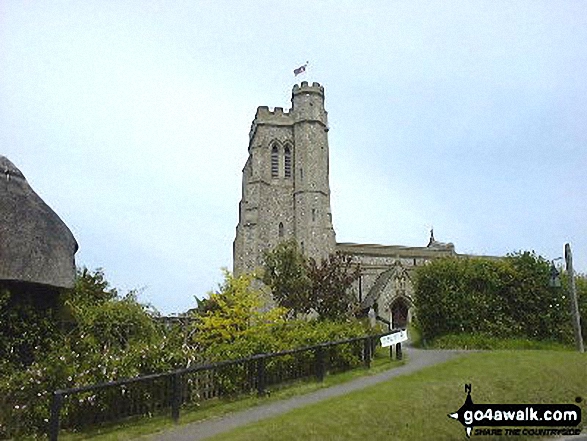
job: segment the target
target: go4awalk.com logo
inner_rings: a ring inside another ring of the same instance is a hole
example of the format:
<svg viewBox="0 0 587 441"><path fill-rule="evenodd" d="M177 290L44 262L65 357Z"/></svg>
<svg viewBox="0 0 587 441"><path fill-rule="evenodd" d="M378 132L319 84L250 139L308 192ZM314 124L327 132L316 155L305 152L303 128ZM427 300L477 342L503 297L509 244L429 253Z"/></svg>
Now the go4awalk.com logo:
<svg viewBox="0 0 587 441"><path fill-rule="evenodd" d="M471 385L467 384L464 389L467 394L465 402L458 411L450 414L448 416L459 421L465 427L467 437L473 435L491 435L498 436L509 435L542 436L579 435L582 429L576 428L581 421L581 410L579 406L572 404L474 404L471 395ZM475 427L492 427L495 429L475 429ZM557 429L551 428L542 429L545 427L557 427ZM527 429L530 425L534 429ZM575 401L580 402L579 397Z"/></svg>

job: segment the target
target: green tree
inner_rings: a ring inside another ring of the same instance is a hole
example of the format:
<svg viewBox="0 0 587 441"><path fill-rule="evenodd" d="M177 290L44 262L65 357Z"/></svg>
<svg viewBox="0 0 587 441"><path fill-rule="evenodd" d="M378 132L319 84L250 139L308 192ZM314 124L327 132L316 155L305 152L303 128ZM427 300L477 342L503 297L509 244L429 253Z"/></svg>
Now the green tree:
<svg viewBox="0 0 587 441"><path fill-rule="evenodd" d="M320 261L305 258L298 248L294 239L278 244L273 250L265 252L263 282L271 288L274 300L281 306L292 311L294 315L316 312L321 319L340 320L352 317L357 305L357 300L350 291L353 282L359 278L361 272L359 265L355 264L351 256L340 253L335 253Z"/></svg>
<svg viewBox="0 0 587 441"><path fill-rule="evenodd" d="M104 272L102 267L92 271L85 267L80 268L76 268L76 278L74 288L71 292L71 298L76 302L80 302L98 304L114 299L119 295L115 288L111 288L109 283L105 278Z"/></svg>
<svg viewBox="0 0 587 441"><path fill-rule="evenodd" d="M354 263L352 256L337 252L324 259L319 264L313 259L308 259L306 266L308 276L311 282L311 306L319 315L320 319L341 320L353 318L359 306L357 299L350 289L353 283L360 277L361 271L360 266Z"/></svg>
<svg viewBox="0 0 587 441"><path fill-rule="evenodd" d="M311 311L314 306L311 300L312 283L308 276L306 259L299 250L295 240L288 240L279 244L272 250L264 253L264 270L262 280L271 290L275 301L279 305L292 311L294 315L300 314L305 314Z"/></svg>
<svg viewBox="0 0 587 441"><path fill-rule="evenodd" d="M224 343L232 343L243 337L253 328L281 321L285 312L284 308L274 308L270 310L264 311L263 298L262 293L253 286L255 276L250 274L243 274L236 277L224 269L225 280L218 291L210 294L205 309L200 315L196 315L196 320L191 330L192 337L191 342L198 350L204 351L213 346Z"/></svg>

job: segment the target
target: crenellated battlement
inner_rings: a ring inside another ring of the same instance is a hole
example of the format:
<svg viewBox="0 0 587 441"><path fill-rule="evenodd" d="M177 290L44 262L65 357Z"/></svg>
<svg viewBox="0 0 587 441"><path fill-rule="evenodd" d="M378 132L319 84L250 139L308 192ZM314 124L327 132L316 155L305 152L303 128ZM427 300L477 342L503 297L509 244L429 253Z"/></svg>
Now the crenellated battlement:
<svg viewBox="0 0 587 441"><path fill-rule="evenodd" d="M303 93L315 93L324 96L324 87L317 82L313 82L311 86L309 85L307 81L303 81L300 85L295 84L292 91L292 95L296 96L295 95Z"/></svg>
<svg viewBox="0 0 587 441"><path fill-rule="evenodd" d="M260 125L287 126L293 125L300 121L310 121L321 122L327 127L326 114L324 110L324 88L319 82L314 82L310 85L306 80L298 84L294 84L292 91L292 108L284 110L282 107L275 107L272 109L267 106L259 106L252 122L249 134L249 140L252 140Z"/></svg>
<svg viewBox="0 0 587 441"><path fill-rule="evenodd" d="M267 106L259 106L256 113L255 118L258 122L270 122L282 120L284 118L290 118L290 110L285 110L281 107L275 107L273 111Z"/></svg>
<svg viewBox="0 0 587 441"><path fill-rule="evenodd" d="M291 109L285 110L281 107L276 107L272 110L267 106L259 106L252 122L249 135L249 139L252 140L258 126L261 125L268 125L285 126L292 125L293 121Z"/></svg>

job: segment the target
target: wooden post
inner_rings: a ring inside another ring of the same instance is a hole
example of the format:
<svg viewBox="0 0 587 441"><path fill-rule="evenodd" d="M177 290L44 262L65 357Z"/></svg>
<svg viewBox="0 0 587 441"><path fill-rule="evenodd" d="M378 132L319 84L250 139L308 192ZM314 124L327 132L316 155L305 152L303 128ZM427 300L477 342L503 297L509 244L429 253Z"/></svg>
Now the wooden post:
<svg viewBox="0 0 587 441"><path fill-rule="evenodd" d="M401 360L402 358L402 353L401 342L395 345L396 347L396 360Z"/></svg>
<svg viewBox="0 0 587 441"><path fill-rule="evenodd" d="M51 405L51 410L49 426L49 441L57 441L60 427L60 412L62 407L63 401L63 396L60 391L56 391L53 395Z"/></svg>
<svg viewBox="0 0 587 441"><path fill-rule="evenodd" d="M369 368L371 367L371 339L370 337L366 337L363 341L363 352L364 362L366 367Z"/></svg>
<svg viewBox="0 0 587 441"><path fill-rule="evenodd" d="M565 246L565 254L566 268L569 279L569 291L571 303L571 309L572 321L575 337L575 341L577 350L582 353L585 352L581 329L581 322L575 283L574 272L572 262L572 254L570 244L566 243Z"/></svg>
<svg viewBox="0 0 587 441"><path fill-rule="evenodd" d="M258 396L261 397L265 395L266 380L265 371L265 357L261 357L257 359L257 388Z"/></svg>
<svg viewBox="0 0 587 441"><path fill-rule="evenodd" d="M172 377L172 391L171 412L172 418L175 423L178 423L179 419L181 403L182 398L181 395L182 390L181 377L181 373L174 373Z"/></svg>
<svg viewBox="0 0 587 441"><path fill-rule="evenodd" d="M325 348L321 345L316 348L315 353L315 359L316 379L321 382L324 380L326 371L325 360Z"/></svg>

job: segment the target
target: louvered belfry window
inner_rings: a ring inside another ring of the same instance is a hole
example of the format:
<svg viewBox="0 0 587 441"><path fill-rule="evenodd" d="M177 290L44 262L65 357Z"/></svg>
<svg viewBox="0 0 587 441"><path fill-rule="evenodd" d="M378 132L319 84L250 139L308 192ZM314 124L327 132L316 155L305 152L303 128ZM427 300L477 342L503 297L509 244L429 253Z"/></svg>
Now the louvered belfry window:
<svg viewBox="0 0 587 441"><path fill-rule="evenodd" d="M285 178L290 178L291 176L291 151L289 146L286 146L284 154L284 170Z"/></svg>
<svg viewBox="0 0 587 441"><path fill-rule="evenodd" d="M272 149L271 156L271 176L274 178L278 177L279 169L279 155L277 146L274 145Z"/></svg>

